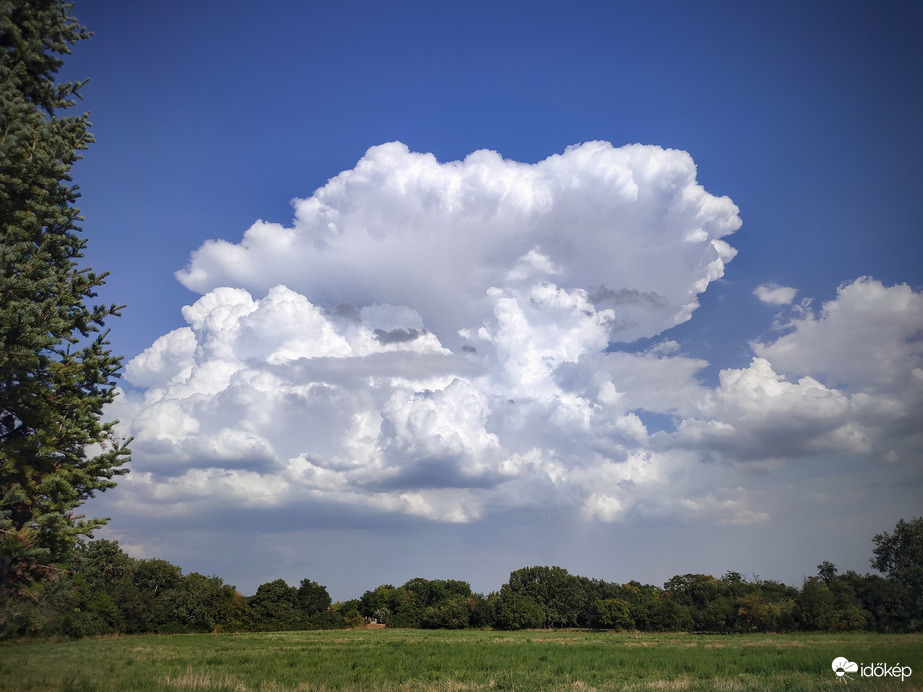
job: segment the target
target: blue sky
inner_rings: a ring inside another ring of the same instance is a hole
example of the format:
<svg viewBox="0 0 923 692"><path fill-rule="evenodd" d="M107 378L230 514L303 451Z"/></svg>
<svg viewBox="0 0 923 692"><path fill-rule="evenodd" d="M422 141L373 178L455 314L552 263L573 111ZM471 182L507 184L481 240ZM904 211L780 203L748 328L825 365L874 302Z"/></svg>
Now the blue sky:
<svg viewBox="0 0 923 692"><path fill-rule="evenodd" d="M125 3L83 0L73 12L96 36L73 49L65 75L91 78L83 91L97 141L76 169L92 267L112 272L101 298L128 306L112 327L112 347L132 361L116 413L135 440L132 475L87 508L113 518L105 533L139 556L169 558L186 569L216 574L250 594L265 580L315 578L340 599L415 577L466 579L481 592L499 588L512 568L552 563L591 577L661 583L676 573L740 571L797 584L823 560L865 572L873 534L920 513L921 329L921 81L923 11L916 3L573 2L395 2ZM312 197L341 226L335 261L313 242L328 232L304 201ZM660 312L605 299L599 287L656 298ZM712 239L737 250L714 277L701 272L715 258ZM708 219L673 204L689 196L721 208ZM630 198L617 175L638 180L638 199ZM688 238L700 229L708 237L699 255ZM682 311L689 290L700 306ZM485 148L498 156L465 159Z"/></svg>

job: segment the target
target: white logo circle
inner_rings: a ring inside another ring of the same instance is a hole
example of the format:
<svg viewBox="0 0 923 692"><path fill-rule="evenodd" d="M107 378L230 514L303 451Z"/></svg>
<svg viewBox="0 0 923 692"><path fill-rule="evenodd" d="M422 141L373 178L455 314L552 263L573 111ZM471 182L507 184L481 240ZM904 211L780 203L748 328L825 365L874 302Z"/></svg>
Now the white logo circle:
<svg viewBox="0 0 923 692"><path fill-rule="evenodd" d="M846 675L846 673L854 673L858 671L858 664L850 661L844 657L836 657L832 663L832 669L838 677L842 677Z"/></svg>

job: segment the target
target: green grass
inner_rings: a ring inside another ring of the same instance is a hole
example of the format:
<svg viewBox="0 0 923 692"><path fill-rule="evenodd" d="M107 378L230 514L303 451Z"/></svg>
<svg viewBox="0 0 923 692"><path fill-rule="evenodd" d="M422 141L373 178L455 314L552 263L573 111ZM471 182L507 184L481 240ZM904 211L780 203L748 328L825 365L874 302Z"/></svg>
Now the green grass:
<svg viewBox="0 0 923 692"><path fill-rule="evenodd" d="M108 637L66 642L17 643L0 647L0 690L12 692L40 691L107 692L137 691L290 692L372 691L379 692L499 690L588 692L651 690L923 690L923 635L829 634L706 636L701 635L552 631L501 632L481 631L350 630L271 633ZM846 685L833 674L830 662L839 655L857 662L909 665L915 671L907 681L853 677Z"/></svg>

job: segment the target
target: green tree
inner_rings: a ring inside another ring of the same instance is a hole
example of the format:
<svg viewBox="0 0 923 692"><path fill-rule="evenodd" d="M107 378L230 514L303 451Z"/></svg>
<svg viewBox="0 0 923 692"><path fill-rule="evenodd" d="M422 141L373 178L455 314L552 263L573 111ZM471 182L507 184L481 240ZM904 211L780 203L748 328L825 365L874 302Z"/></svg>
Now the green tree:
<svg viewBox="0 0 923 692"><path fill-rule="evenodd" d="M134 615L147 609L133 580L139 562L123 551L116 541L98 540L80 545L72 552L68 570L74 577L75 582L84 585L83 590L87 592L87 601L79 606L83 612L94 612L104 619L111 631L120 632L139 631L133 620Z"/></svg>
<svg viewBox="0 0 923 692"><path fill-rule="evenodd" d="M469 626L477 628L492 627L496 622L495 602L478 593L471 595L469 600L471 611L469 619Z"/></svg>
<svg viewBox="0 0 923 692"><path fill-rule="evenodd" d="M205 576L195 571L184 577L173 593L174 610L171 622L160 629L165 632L175 631L184 632L211 632L230 628L235 629L242 613L245 602L237 593L234 587L223 583L222 578L215 576Z"/></svg>
<svg viewBox="0 0 923 692"><path fill-rule="evenodd" d="M903 585L877 575L865 575L861 576L848 571L846 577L853 581L855 592L868 616L869 625L879 632L888 632L901 631L911 627L908 615L910 608L910 593Z"/></svg>
<svg viewBox="0 0 923 692"><path fill-rule="evenodd" d="M672 599L669 592L663 591L648 612L649 622L649 630L654 631L687 631L695 628L695 622L690 607L678 603Z"/></svg>
<svg viewBox="0 0 923 692"><path fill-rule="evenodd" d="M346 627L345 621L342 615L335 609L331 605L331 608L317 613L309 618L308 625L309 629L318 629L322 630L335 629L340 629Z"/></svg>
<svg viewBox="0 0 923 692"><path fill-rule="evenodd" d="M248 599L251 607L256 616L260 618L264 627L276 630L285 630L298 629L303 626L302 612L299 603L299 593L297 588L289 586L282 578L259 586L256 593Z"/></svg>
<svg viewBox="0 0 923 692"><path fill-rule="evenodd" d="M496 601L496 619L495 623L498 628L506 630L516 630L542 627L545 623L545 614L541 605L533 597L512 591L508 584L504 584Z"/></svg>
<svg viewBox="0 0 923 692"><path fill-rule="evenodd" d="M358 610L366 617L379 617L382 611L387 619L401 608L401 590L389 584L383 584L372 590L366 591L359 600Z"/></svg>
<svg viewBox="0 0 923 692"><path fill-rule="evenodd" d="M298 605L302 611L303 616L310 617L329 608L331 604L331 598L325 586L306 578L301 581L297 591L297 599Z"/></svg>
<svg viewBox="0 0 923 692"><path fill-rule="evenodd" d="M612 598L622 598L629 603L634 628L643 631L653 631L657 628L656 624L657 613L659 609L659 603L663 595L662 590L652 585L643 585L635 580L621 586L611 585L607 591L611 592L605 597Z"/></svg>
<svg viewBox="0 0 923 692"><path fill-rule="evenodd" d="M896 525L893 533L883 532L874 536L873 541L875 545L873 552L874 556L870 561L872 567L886 575L887 578L906 588L910 596L909 612L905 614L910 628L917 629L923 627L923 516L907 521L900 519Z"/></svg>
<svg viewBox="0 0 923 692"><path fill-rule="evenodd" d="M118 617L117 608L107 594L94 594L83 579L70 573L61 571L31 585L27 593L16 589L0 598L0 640L24 637L77 637L89 634L101 634L107 631L106 619ZM87 607L91 598L94 602L92 607Z"/></svg>
<svg viewBox="0 0 923 692"><path fill-rule="evenodd" d="M871 566L889 577L910 586L919 581L923 570L923 516L908 522L902 519L898 521L892 535L885 531L874 536L873 541L875 545L873 552L875 557L870 560Z"/></svg>
<svg viewBox="0 0 923 692"><path fill-rule="evenodd" d="M817 566L818 572L818 577L829 587L836 578L838 569L832 562L826 560Z"/></svg>
<svg viewBox="0 0 923 692"><path fill-rule="evenodd" d="M610 598L608 599L596 599L595 604L595 611L594 624L599 627L611 629L616 629L626 630L634 628L634 621L631 615L631 607L627 600L620 598Z"/></svg>
<svg viewBox="0 0 923 692"><path fill-rule="evenodd" d="M677 611L679 620L682 621L687 611L692 618L692 626L696 631L719 632L729 632L733 627L734 608L732 600L727 597L729 590L739 590L742 581L736 573L728 573L727 579L717 579L711 575L699 574L676 575L664 584L664 591L668 593L671 601L681 608ZM681 628L677 625L667 629Z"/></svg>
<svg viewBox="0 0 923 692"><path fill-rule="evenodd" d="M664 590L670 592L674 600L681 604L700 609L704 608L708 602L715 600L725 595L726 583L722 580L716 579L712 575L696 574L686 574L673 576L669 581L664 584Z"/></svg>
<svg viewBox="0 0 923 692"><path fill-rule="evenodd" d="M773 580L761 580L752 585L758 592L763 600L772 606L769 612L771 617L763 623L769 631L782 632L792 631L797 627L794 616L795 600L799 594L798 589Z"/></svg>
<svg viewBox="0 0 923 692"><path fill-rule="evenodd" d="M805 580L801 592L795 600L795 617L801 628L805 630L826 630L831 626L835 609L835 598L833 594L820 578L813 577Z"/></svg>
<svg viewBox="0 0 923 692"><path fill-rule="evenodd" d="M460 629L468 627L472 610L472 604L466 596L456 595L424 609L421 619L421 627L428 629Z"/></svg>
<svg viewBox="0 0 923 692"><path fill-rule="evenodd" d="M827 625L827 629L837 631L852 631L865 629L868 625L871 618L871 614L863 610L862 605L855 591L856 575L838 575L835 565L828 560L818 565L818 578L825 583L833 597L834 608Z"/></svg>
<svg viewBox="0 0 923 692"><path fill-rule="evenodd" d="M510 573L509 588L514 593L530 597L542 607L544 614L544 623L550 627L565 627L576 626L585 609L587 597L584 584L581 578L569 574L566 569L556 566L537 566L522 568Z"/></svg>
<svg viewBox="0 0 923 692"><path fill-rule="evenodd" d="M119 603L130 632L155 632L169 623L173 617L173 596L182 582L182 571L178 566L161 559L150 559L137 562L132 580L138 592L138 598L133 609L129 609L129 603Z"/></svg>
<svg viewBox="0 0 923 692"><path fill-rule="evenodd" d="M777 632L783 630L786 609L794 606L787 602L770 600L762 590L754 590L736 599L737 613L737 620L740 630L748 632Z"/></svg>
<svg viewBox="0 0 923 692"><path fill-rule="evenodd" d="M0 490L0 553L12 558L8 579L18 581L50 571L48 566L72 548L80 535L88 536L107 519L86 519L73 511L96 492L112 488L128 457L127 443L116 441L112 423L101 422L103 407L113 400L121 360L109 351L104 319L118 314L119 306L88 305L105 278L80 265L86 241L81 234L79 212L73 205L79 195L69 173L82 152L93 140L86 115L65 117L62 113L73 106L83 82L56 83L55 77L72 45L90 35L69 13L72 6L62 0L3 0L0 4Z"/></svg>

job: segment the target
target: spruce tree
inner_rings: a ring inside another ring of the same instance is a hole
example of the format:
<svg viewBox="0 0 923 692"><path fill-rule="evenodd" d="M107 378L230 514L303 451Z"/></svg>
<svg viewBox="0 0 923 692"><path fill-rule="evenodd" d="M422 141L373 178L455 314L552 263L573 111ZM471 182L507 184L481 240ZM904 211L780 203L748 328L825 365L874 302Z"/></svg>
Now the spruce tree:
<svg viewBox="0 0 923 692"><path fill-rule="evenodd" d="M113 400L122 358L110 354L104 320L119 313L120 306L90 305L105 277L80 265L86 240L81 234L77 186L72 184L71 168L92 141L87 115L62 115L74 106L83 82L56 83L55 77L72 45L90 35L70 14L74 5L58 0L0 0L0 554L11 558L8 580L27 580L49 571L81 537L106 523L107 519L87 519L73 511L96 492L115 486L114 477L127 472L128 444L115 438L113 423L102 422L103 407Z"/></svg>

